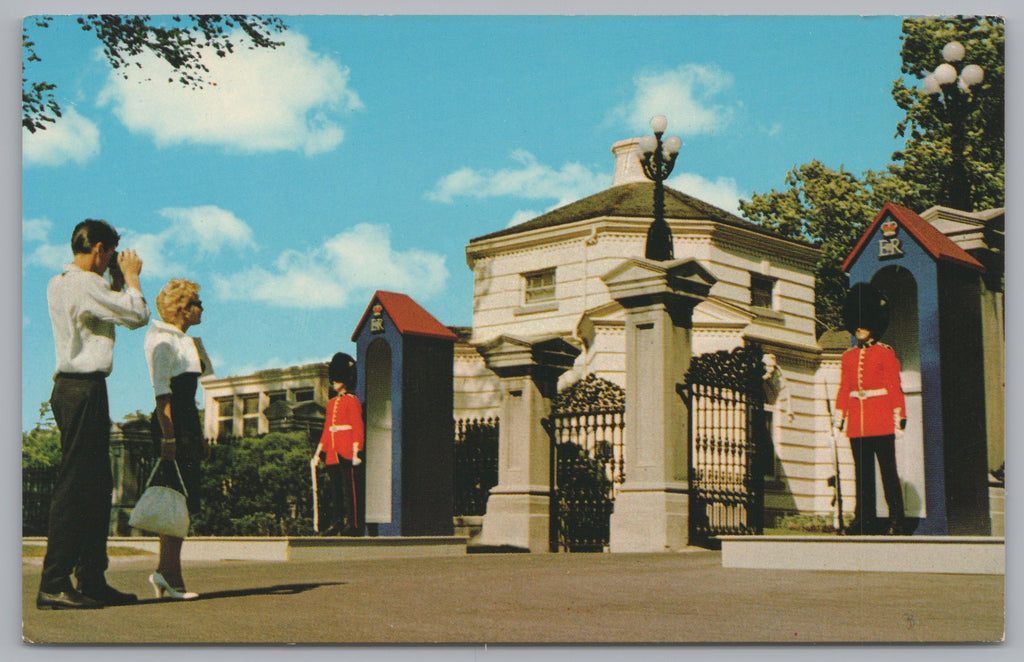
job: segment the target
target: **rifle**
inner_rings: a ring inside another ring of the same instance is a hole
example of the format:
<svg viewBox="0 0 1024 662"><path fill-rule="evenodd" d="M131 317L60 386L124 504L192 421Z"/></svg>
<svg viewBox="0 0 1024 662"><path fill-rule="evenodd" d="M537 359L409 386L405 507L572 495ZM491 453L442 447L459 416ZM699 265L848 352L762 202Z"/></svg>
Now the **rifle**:
<svg viewBox="0 0 1024 662"><path fill-rule="evenodd" d="M829 484L834 487L834 493L833 504L835 507L833 521L838 536L842 533L844 526L842 507L842 502L841 481L839 463L838 444L833 423L833 414L827 380L824 385L829 419L829 430L832 444L834 468L835 474L829 480Z"/></svg>

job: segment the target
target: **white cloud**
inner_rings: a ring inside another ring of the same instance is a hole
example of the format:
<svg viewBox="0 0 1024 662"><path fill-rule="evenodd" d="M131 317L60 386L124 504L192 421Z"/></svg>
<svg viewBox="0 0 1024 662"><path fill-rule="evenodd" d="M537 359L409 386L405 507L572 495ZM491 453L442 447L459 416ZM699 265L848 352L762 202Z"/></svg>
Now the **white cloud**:
<svg viewBox="0 0 1024 662"><path fill-rule="evenodd" d="M611 120L622 121L637 135L642 135L650 132L650 119L657 115L665 115L668 120L667 134L691 135L712 133L726 127L732 114L732 109L715 101L718 95L733 85L732 75L714 65L687 64L670 71L656 72L650 71L639 74L634 78L635 96L627 103L619 106L612 111Z"/></svg>
<svg viewBox="0 0 1024 662"><path fill-rule="evenodd" d="M50 242L50 232L53 226L52 222L44 218L37 219L23 219L22 226L23 254L23 266L29 265L43 267L53 271L62 269L64 265L71 261L70 242L55 245ZM26 244L39 243L30 249Z"/></svg>
<svg viewBox="0 0 1024 662"><path fill-rule="evenodd" d="M739 189L734 179L726 177L719 177L713 181L696 174L688 173L680 173L669 178L665 183L669 187L677 190L734 214L740 215L738 202L740 197Z"/></svg>
<svg viewBox="0 0 1024 662"><path fill-rule="evenodd" d="M442 177L425 198L444 203L450 203L457 197L511 197L535 200L542 199L553 199L557 201L551 208L564 205L602 190L612 183L608 174L597 174L578 163L565 164L557 170L550 166L539 163L533 155L524 150L517 150L511 156L516 166L494 171L478 171L465 167ZM513 219L528 220L522 215L534 213L522 210Z"/></svg>
<svg viewBox="0 0 1024 662"><path fill-rule="evenodd" d="M49 232L52 228L52 222L47 219L24 219L22 226L22 235L23 241L47 241L49 236Z"/></svg>
<svg viewBox="0 0 1024 662"><path fill-rule="evenodd" d="M134 249L143 260L143 277L165 278L182 275L187 269L185 262L190 262L193 256L204 257L218 253L224 248L243 250L256 248L251 228L231 212L212 205L183 208L163 208L158 213L170 222L160 233L138 233L124 230L120 246Z"/></svg>
<svg viewBox="0 0 1024 662"><path fill-rule="evenodd" d="M195 245L201 253L210 254L219 252L223 246L239 249L256 247L251 228L232 213L212 205L206 205L187 208L166 208L159 210L161 215L172 220L172 229L180 242Z"/></svg>
<svg viewBox="0 0 1024 662"><path fill-rule="evenodd" d="M32 166L60 166L72 161L80 164L85 163L100 152L99 130L93 122L80 115L72 106L63 110L62 116L53 124L47 123L47 128L33 133L23 128L22 133L22 153L24 165Z"/></svg>
<svg viewBox="0 0 1024 662"><path fill-rule="evenodd" d="M58 246L46 243L36 247L25 256L24 263L46 268L52 271L58 271L62 270L64 266L72 261L72 257L70 245L64 246Z"/></svg>
<svg viewBox="0 0 1024 662"><path fill-rule="evenodd" d="M364 108L360 98L349 86L349 70L327 57L310 51L308 39L299 33L289 32L283 38L285 45L273 50L240 47L225 58L210 57L203 60L209 70L205 87L194 89L169 81L170 69L166 63L150 55L140 56L141 68L131 67L112 73L99 98L100 105L111 105L114 112L130 130L149 134L159 146L189 143L218 146L241 152L300 151L312 155L333 150L343 141L344 131L339 122L345 113ZM127 80L119 74L128 71Z"/></svg>
<svg viewBox="0 0 1024 662"><path fill-rule="evenodd" d="M344 307L353 297L362 297L377 289L397 290L415 297L430 298L443 290L448 274L444 256L417 249L398 251L392 247L389 226L383 225L359 224L327 240L320 246L304 251L289 250L280 254L270 269L258 266L227 276L214 276L214 286L219 296L227 300L250 300L281 307L307 309Z"/></svg>

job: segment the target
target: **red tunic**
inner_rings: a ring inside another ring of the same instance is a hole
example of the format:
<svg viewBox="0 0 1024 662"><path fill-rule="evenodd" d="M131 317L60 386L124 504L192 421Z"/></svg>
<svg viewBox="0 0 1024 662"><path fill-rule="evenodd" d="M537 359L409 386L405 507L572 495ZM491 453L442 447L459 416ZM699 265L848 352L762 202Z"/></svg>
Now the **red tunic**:
<svg viewBox="0 0 1024 662"><path fill-rule="evenodd" d="M890 346L879 343L874 343L868 346L852 348L842 355L841 381L836 403L837 414L846 420L846 434L851 438L879 436L895 434L895 420L906 418L905 401L901 387L899 362L894 351Z"/></svg>
<svg viewBox="0 0 1024 662"><path fill-rule="evenodd" d="M364 440L364 430L361 405L359 401L354 395L348 393L328 400L323 432L320 440L321 448L326 456L325 463L330 465L339 463L338 454L351 461L353 457L353 445L363 448Z"/></svg>

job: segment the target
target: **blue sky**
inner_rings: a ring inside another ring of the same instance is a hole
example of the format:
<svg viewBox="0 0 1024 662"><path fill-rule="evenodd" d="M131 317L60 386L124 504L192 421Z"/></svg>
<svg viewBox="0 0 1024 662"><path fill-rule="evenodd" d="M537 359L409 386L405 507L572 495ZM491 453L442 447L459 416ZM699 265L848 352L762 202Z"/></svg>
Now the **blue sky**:
<svg viewBox="0 0 1024 662"><path fill-rule="evenodd" d="M736 213L738 199L784 186L786 171L814 159L855 172L883 168L901 144L893 134L902 115L889 95L900 72L900 16L286 16L285 48L247 52L207 62L216 85L193 91L165 83L158 64L146 61L141 75L126 81L113 74L98 52L98 42L65 16L47 30L29 28L43 62L30 67L28 75L55 83L66 116L53 129L22 137L22 426L30 428L52 384L53 349L44 285L70 259L69 236L74 224L86 217L106 219L122 232L122 247L136 248L144 261L142 285L150 303L170 277L187 277L201 284L205 321L190 332L203 338L219 376L325 360L337 351L354 351L349 338L374 289L408 293L446 325L471 324L472 276L463 256L467 241L611 186L613 142L649 132L649 117L663 113L683 145L670 186ZM154 406L142 348L144 331L119 330L110 389L112 418Z"/></svg>

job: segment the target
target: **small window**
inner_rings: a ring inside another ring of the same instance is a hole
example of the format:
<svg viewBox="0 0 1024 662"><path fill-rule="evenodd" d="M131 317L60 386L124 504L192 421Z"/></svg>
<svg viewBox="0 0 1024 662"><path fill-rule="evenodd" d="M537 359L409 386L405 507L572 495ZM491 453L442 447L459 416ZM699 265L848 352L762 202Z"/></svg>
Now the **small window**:
<svg viewBox="0 0 1024 662"><path fill-rule="evenodd" d="M298 402L312 401L315 399L314 394L314 389L310 388L305 388L301 389L297 389L294 391L295 401Z"/></svg>
<svg viewBox="0 0 1024 662"><path fill-rule="evenodd" d="M218 410L218 418L232 417L234 412L234 404L233 397L217 398Z"/></svg>
<svg viewBox="0 0 1024 662"><path fill-rule="evenodd" d="M258 435L259 421L259 394L246 395L242 397L242 412L243 436L248 437L252 437Z"/></svg>
<svg viewBox="0 0 1024 662"><path fill-rule="evenodd" d="M223 439L234 435L234 422L232 418L218 420L218 430L217 435L218 439Z"/></svg>
<svg viewBox="0 0 1024 662"><path fill-rule="evenodd" d="M274 392L270 392L267 394L268 406L280 401L287 401L287 391L276 391Z"/></svg>
<svg viewBox="0 0 1024 662"><path fill-rule="evenodd" d="M525 292L524 303L528 305L531 304L555 300L555 268L545 270L524 275Z"/></svg>
<svg viewBox="0 0 1024 662"><path fill-rule="evenodd" d="M242 398L243 410L243 416L249 416L258 414L259 395L247 395Z"/></svg>
<svg viewBox="0 0 1024 662"><path fill-rule="evenodd" d="M773 310L774 306L774 292L775 280L770 278L751 274L751 286L750 287L751 297L751 307Z"/></svg>
<svg viewBox="0 0 1024 662"><path fill-rule="evenodd" d="M216 399L217 423L217 435L218 439L234 436L234 398L230 396Z"/></svg>

